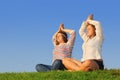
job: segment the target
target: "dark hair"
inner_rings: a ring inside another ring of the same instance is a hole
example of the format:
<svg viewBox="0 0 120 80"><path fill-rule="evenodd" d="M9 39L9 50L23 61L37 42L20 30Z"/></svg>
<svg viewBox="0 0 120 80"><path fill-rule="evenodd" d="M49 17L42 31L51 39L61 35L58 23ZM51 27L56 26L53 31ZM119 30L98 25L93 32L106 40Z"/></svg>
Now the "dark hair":
<svg viewBox="0 0 120 80"><path fill-rule="evenodd" d="M95 25L91 24L88 24L88 26L91 25L92 27L92 29L93 27L95 31L96 30ZM96 31L95 34L96 36Z"/></svg>
<svg viewBox="0 0 120 80"><path fill-rule="evenodd" d="M67 43L68 39L67 33L62 31L61 31L57 33L61 33L63 38L64 42ZM59 42L57 40L56 44L59 45Z"/></svg>
<svg viewBox="0 0 120 80"><path fill-rule="evenodd" d="M95 25L91 24L88 24L88 26L91 25L95 30L96 28L95 29Z"/></svg>

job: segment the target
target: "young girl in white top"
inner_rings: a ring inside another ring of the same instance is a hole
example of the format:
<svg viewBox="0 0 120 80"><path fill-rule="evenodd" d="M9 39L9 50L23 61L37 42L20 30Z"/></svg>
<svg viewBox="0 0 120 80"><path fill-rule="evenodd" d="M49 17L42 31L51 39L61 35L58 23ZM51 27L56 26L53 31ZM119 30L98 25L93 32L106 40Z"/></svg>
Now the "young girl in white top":
<svg viewBox="0 0 120 80"><path fill-rule="evenodd" d="M95 20L93 20L93 15L90 15L86 21L82 23L81 27L79 31L79 33L84 42L82 46L83 52L83 54L82 61L79 61L72 58L65 58L62 60L64 65L68 70L79 71L87 71L101 69L101 70L104 69L103 61L101 53L102 52L102 48L103 40L104 40L103 33L100 22L99 22Z"/></svg>

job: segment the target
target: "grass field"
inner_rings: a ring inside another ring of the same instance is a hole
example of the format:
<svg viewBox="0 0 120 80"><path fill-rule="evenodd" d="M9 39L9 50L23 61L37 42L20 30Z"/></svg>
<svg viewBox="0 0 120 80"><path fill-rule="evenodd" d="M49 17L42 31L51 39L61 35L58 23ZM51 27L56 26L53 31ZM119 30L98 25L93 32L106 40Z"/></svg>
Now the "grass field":
<svg viewBox="0 0 120 80"><path fill-rule="evenodd" d="M30 72L14 73L0 73L0 80L120 80L120 69L116 70L118 69L114 70L116 69L112 70L106 70L100 71L84 72L73 72L63 71L59 71L43 72L38 72L40 73L36 72Z"/></svg>

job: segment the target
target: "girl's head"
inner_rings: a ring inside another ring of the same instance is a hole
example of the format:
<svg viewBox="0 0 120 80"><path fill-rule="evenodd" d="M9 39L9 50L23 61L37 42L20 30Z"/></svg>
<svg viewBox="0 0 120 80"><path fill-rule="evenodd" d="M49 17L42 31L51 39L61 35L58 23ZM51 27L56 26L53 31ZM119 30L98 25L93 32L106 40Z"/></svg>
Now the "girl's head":
<svg viewBox="0 0 120 80"><path fill-rule="evenodd" d="M57 41L57 45L59 45L61 43L66 43L68 41L67 38L67 33L63 32L58 32L56 36Z"/></svg>
<svg viewBox="0 0 120 80"><path fill-rule="evenodd" d="M91 38L95 36L96 36L96 32L95 31L96 29L94 25L92 24L88 24L87 29L86 27L86 32L88 37Z"/></svg>

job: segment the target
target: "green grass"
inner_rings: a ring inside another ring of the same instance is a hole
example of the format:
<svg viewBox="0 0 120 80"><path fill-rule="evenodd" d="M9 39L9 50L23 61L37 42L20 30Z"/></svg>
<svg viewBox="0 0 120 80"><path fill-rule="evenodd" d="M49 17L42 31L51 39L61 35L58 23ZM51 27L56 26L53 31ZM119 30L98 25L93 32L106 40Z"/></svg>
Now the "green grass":
<svg viewBox="0 0 120 80"><path fill-rule="evenodd" d="M63 71L59 71L43 72L38 72L40 73L36 72L31 72L15 73L0 73L0 80L120 80L120 70L115 69L113 70L106 70L100 71L84 72L73 72Z"/></svg>

